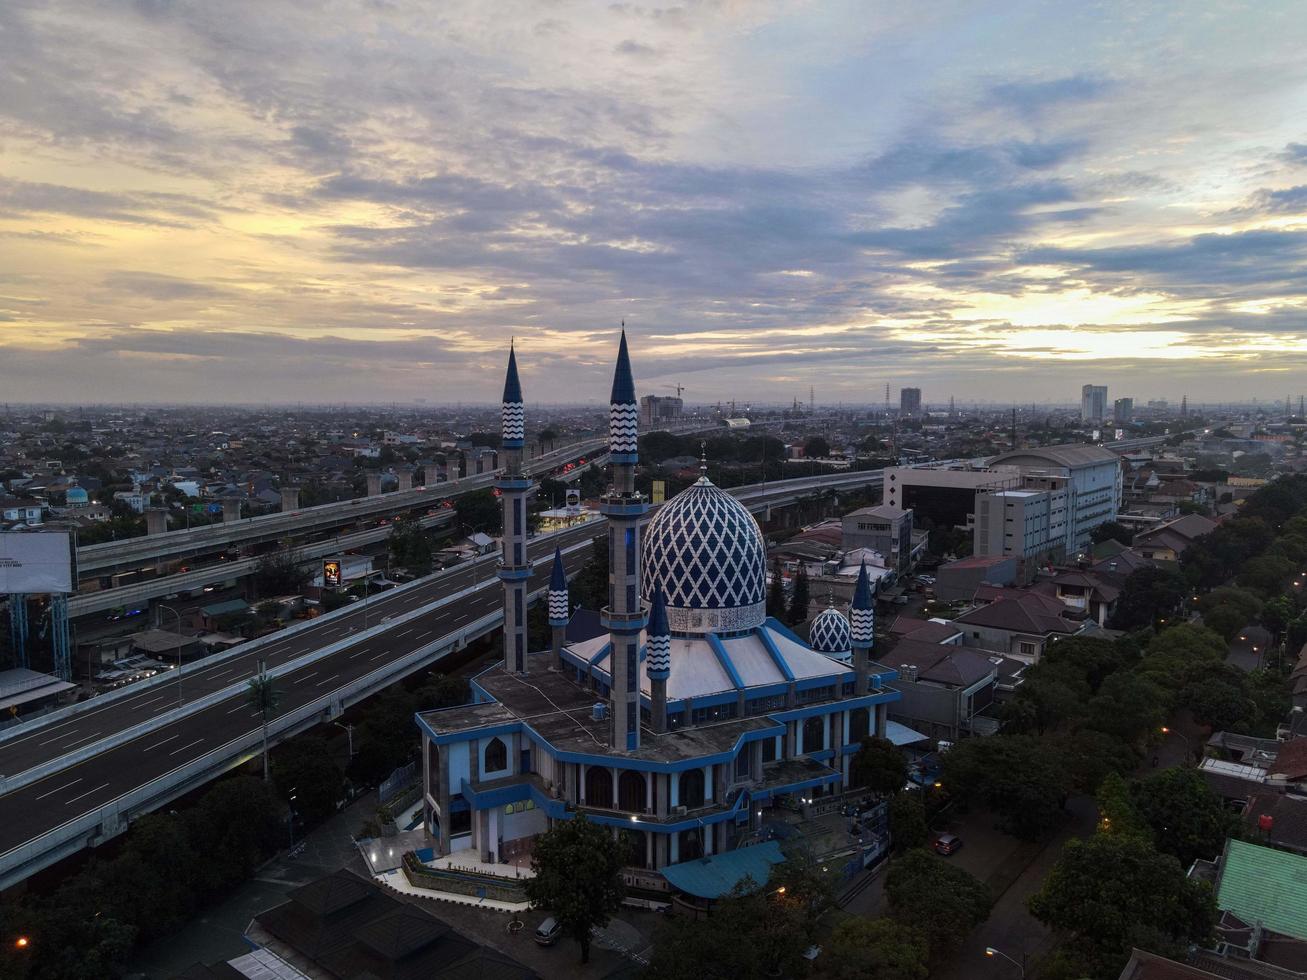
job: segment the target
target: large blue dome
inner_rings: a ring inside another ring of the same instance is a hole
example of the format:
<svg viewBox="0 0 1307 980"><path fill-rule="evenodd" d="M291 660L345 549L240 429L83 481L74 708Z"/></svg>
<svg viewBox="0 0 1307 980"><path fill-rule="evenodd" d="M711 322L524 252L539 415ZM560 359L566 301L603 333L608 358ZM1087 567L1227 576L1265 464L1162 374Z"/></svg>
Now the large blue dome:
<svg viewBox="0 0 1307 980"><path fill-rule="evenodd" d="M747 509L704 477L663 506L648 526L642 550L642 588L647 599L661 588L666 603L669 625L674 632L687 633L723 632L753 628L765 622L766 564L765 543L757 523Z"/></svg>

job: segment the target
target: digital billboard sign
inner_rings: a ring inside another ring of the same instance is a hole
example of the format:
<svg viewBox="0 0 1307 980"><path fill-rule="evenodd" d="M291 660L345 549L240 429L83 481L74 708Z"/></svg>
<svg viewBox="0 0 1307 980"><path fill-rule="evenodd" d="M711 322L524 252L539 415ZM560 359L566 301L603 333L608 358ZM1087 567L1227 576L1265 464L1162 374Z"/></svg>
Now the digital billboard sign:
<svg viewBox="0 0 1307 980"><path fill-rule="evenodd" d="M0 594L31 593L59 593L70 594L75 591L73 580L71 535L64 531L47 531L43 532L0 532Z"/></svg>

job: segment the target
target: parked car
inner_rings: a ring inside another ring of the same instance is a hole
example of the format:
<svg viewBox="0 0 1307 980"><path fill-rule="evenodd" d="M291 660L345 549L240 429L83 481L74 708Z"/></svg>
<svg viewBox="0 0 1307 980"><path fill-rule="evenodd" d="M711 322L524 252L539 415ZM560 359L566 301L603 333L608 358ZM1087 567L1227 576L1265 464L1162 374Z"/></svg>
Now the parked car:
<svg viewBox="0 0 1307 980"><path fill-rule="evenodd" d="M533 936L535 942L542 946L552 946L557 942L561 935L562 928L560 923L554 916L549 916L540 923Z"/></svg>
<svg viewBox="0 0 1307 980"><path fill-rule="evenodd" d="M932 846L937 853L943 856L948 856L954 853L961 848L963 842L960 838L952 834L944 833L937 836L934 840Z"/></svg>

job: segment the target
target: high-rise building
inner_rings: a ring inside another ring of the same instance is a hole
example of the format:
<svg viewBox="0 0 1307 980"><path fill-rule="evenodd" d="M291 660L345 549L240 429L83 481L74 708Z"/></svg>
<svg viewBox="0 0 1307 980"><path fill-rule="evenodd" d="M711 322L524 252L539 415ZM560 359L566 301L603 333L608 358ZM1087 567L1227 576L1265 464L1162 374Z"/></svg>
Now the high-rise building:
<svg viewBox="0 0 1307 980"><path fill-rule="evenodd" d="M683 417L684 405L682 398L672 396L646 395L640 399L639 424L643 430L653 430L666 423L678 420Z"/></svg>
<svg viewBox="0 0 1307 980"><path fill-rule="evenodd" d="M1102 386L1087 384L1082 387L1081 421L1086 422L1100 424L1105 420L1107 411L1107 386Z"/></svg>
<svg viewBox="0 0 1307 980"><path fill-rule="evenodd" d="M900 416L907 418L918 418L921 414L921 389L914 387L906 387L900 389Z"/></svg>
<svg viewBox="0 0 1307 980"><path fill-rule="evenodd" d="M1114 421L1118 424L1123 424L1128 423L1132 420L1133 414L1133 398L1126 397L1114 400L1114 410L1113 415Z"/></svg>

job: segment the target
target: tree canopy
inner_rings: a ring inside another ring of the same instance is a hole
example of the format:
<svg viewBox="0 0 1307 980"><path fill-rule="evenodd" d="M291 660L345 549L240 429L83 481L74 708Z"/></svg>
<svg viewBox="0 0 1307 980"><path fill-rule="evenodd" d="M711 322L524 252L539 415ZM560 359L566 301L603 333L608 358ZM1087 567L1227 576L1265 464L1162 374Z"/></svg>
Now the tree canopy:
<svg viewBox="0 0 1307 980"><path fill-rule="evenodd" d="M835 927L818 963L818 975L829 980L927 980L929 973L929 948L924 934L914 926L887 918L871 919L855 917L843 920Z"/></svg>
<svg viewBox="0 0 1307 980"><path fill-rule="evenodd" d="M533 877L526 879L526 892L533 903L548 910L558 919L564 935L579 943L582 963L588 962L592 929L604 927L620 905L625 891L620 873L623 866L622 850L608 828L590 822L582 815L571 819L558 821L535 839L532 855Z"/></svg>
<svg viewBox="0 0 1307 980"><path fill-rule="evenodd" d="M987 919L992 902L988 889L972 875L923 849L909 851L891 864L885 883L885 890L892 916L900 922L920 929L925 937L932 955L941 955L956 947L974 927Z"/></svg>

